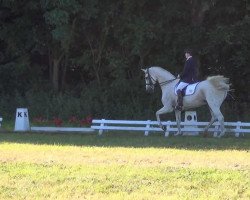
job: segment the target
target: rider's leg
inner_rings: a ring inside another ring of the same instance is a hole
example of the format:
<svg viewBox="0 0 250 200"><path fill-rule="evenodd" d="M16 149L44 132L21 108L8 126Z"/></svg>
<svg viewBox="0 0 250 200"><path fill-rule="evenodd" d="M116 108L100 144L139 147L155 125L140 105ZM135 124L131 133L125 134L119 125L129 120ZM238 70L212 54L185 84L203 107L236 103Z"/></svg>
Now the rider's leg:
<svg viewBox="0 0 250 200"><path fill-rule="evenodd" d="M181 111L183 106L183 102L182 89L186 87L188 84L189 83L181 82L180 81L179 86L178 84L176 91L177 89L177 95L178 99L177 100L177 104L175 108L176 109L180 111Z"/></svg>

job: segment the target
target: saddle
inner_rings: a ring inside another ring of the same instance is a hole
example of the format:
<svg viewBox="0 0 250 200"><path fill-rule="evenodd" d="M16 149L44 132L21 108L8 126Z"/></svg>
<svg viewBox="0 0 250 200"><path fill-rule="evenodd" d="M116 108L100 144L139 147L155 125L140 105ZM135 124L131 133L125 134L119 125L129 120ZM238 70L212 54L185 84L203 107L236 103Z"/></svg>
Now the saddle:
<svg viewBox="0 0 250 200"><path fill-rule="evenodd" d="M193 95L195 93L197 85L201 82L197 82L197 83L190 84L188 85L184 88L183 88L182 92L182 96L186 96ZM176 96L177 94L177 85L178 87L179 83L177 83L174 89L175 93Z"/></svg>

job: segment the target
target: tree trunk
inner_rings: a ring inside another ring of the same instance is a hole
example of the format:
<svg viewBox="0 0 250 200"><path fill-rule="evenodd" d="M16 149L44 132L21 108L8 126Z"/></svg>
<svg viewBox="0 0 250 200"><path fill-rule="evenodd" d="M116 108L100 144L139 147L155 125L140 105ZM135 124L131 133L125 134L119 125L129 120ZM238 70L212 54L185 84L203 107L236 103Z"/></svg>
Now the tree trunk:
<svg viewBox="0 0 250 200"><path fill-rule="evenodd" d="M59 78L60 68L62 59L64 56L64 54L60 54L62 55L57 59L55 58L53 59L53 63L52 68L53 66L52 72L53 70L52 79L53 89L55 92L59 92L59 80L60 82Z"/></svg>
<svg viewBox="0 0 250 200"><path fill-rule="evenodd" d="M61 79L60 84L61 82L61 88L60 86L61 91L64 91L66 83L67 68L68 60L69 59L65 58L64 63L62 67L61 74Z"/></svg>
<svg viewBox="0 0 250 200"><path fill-rule="evenodd" d="M49 47L48 54L48 60L49 70L48 68L49 72L49 79L50 83L53 83L53 60L50 48Z"/></svg>
<svg viewBox="0 0 250 200"><path fill-rule="evenodd" d="M53 90L56 92L60 91L59 90L59 60L54 59L53 62L53 69L52 78Z"/></svg>
<svg viewBox="0 0 250 200"><path fill-rule="evenodd" d="M60 84L61 82L61 88L59 88L63 91L65 89L66 81L66 75L68 74L66 74L69 63L69 56L70 46L74 36L76 24L76 20L77 18L75 17L72 22L70 34L70 36L65 49L65 55L63 65L61 65L61 79Z"/></svg>
<svg viewBox="0 0 250 200"><path fill-rule="evenodd" d="M194 0L190 0L191 10L192 16L191 21L192 25L196 26L200 26L202 24L206 11L208 11L212 5L213 3L213 1Z"/></svg>
<svg viewBox="0 0 250 200"><path fill-rule="evenodd" d="M246 11L245 16L246 18L250 17L250 4L248 0L246 0Z"/></svg>

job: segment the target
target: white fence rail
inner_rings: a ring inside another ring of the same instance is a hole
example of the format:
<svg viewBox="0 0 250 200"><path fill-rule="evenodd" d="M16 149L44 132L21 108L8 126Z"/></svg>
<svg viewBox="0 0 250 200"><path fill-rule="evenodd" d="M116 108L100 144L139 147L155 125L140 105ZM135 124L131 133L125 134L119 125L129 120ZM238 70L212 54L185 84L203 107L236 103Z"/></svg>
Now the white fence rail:
<svg viewBox="0 0 250 200"><path fill-rule="evenodd" d="M163 131L162 129L158 127L158 125L157 121L153 121L149 120L145 121L140 121L118 120L113 120L97 119L92 120L92 124L91 128L99 131L99 135L103 135L103 131L111 130L134 131L144 131L144 135L146 136L151 132L156 132ZM237 137L239 137L241 133L242 134L246 133L250 133L250 123L238 122L225 122L226 133L232 133ZM182 132L203 132L205 127L208 123L209 122L181 122ZM172 132L177 132L177 129L176 122L168 121L167 122L163 122L163 125L166 125L167 129L165 133L166 138ZM215 137L218 133L219 127L219 123L215 122L208 131L208 132L212 132Z"/></svg>
<svg viewBox="0 0 250 200"><path fill-rule="evenodd" d="M81 132L79 133L88 132L86 133L90 132L94 132L94 129L88 128L72 127L30 127L30 130L36 132Z"/></svg>

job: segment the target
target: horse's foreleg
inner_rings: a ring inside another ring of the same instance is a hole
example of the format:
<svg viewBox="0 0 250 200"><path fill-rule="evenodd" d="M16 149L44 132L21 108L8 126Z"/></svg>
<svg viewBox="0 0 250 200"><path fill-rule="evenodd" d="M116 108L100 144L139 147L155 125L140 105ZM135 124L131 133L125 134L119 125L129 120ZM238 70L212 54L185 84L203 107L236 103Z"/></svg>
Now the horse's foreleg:
<svg viewBox="0 0 250 200"><path fill-rule="evenodd" d="M160 115L168 113L174 110L172 109L174 108L172 108L165 106L163 107L159 110L156 112L156 116L159 126L162 130L166 131L166 127L162 125L160 118Z"/></svg>
<svg viewBox="0 0 250 200"><path fill-rule="evenodd" d="M181 120L181 111L176 110L175 113L176 120L177 124L178 131L175 135L174 133L175 136L183 134L181 132L181 128L180 124Z"/></svg>

